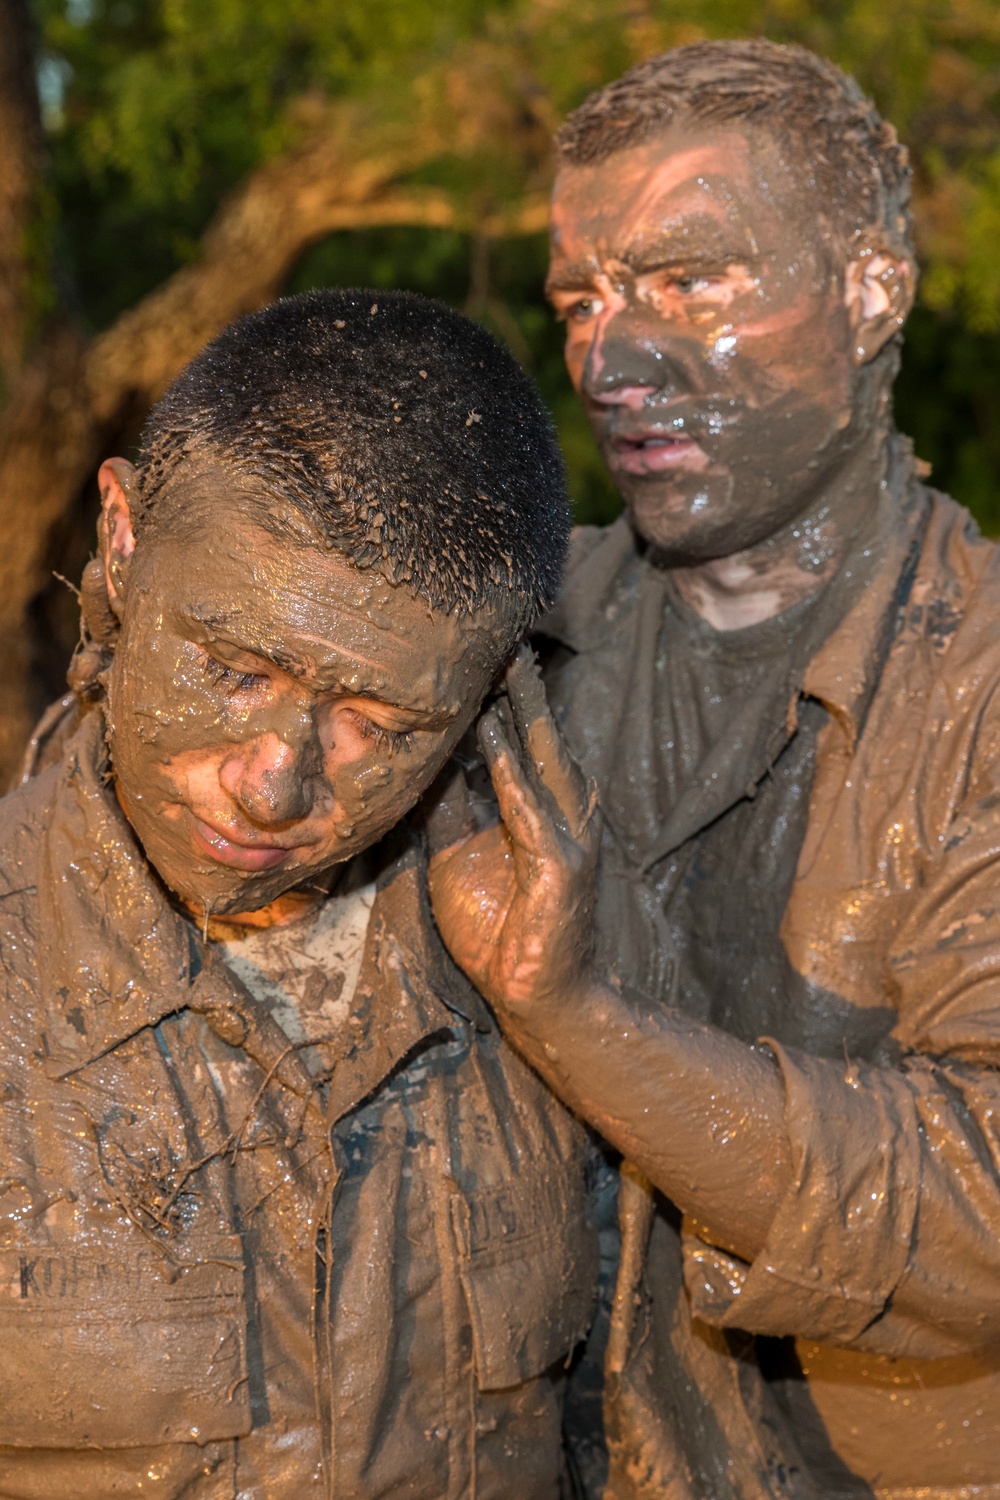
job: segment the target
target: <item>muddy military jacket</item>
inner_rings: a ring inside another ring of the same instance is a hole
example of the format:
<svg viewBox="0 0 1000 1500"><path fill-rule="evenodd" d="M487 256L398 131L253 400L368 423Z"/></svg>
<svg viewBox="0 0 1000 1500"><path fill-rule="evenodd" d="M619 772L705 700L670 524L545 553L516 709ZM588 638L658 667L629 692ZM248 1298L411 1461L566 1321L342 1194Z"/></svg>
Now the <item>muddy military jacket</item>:
<svg viewBox="0 0 1000 1500"><path fill-rule="evenodd" d="M551 1500L559 1493L560 1370L589 1319L594 1265L585 1212L581 1130L501 1040L489 1013L444 955L429 917L419 853L411 847L382 870L362 967L329 1081L317 1087L279 1027L164 896L108 789L101 716L92 712L68 745L63 760L0 805L0 1091L0 1497L7 1500L164 1496L164 1500L300 1500L304 1495Z"/></svg>
<svg viewBox="0 0 1000 1500"><path fill-rule="evenodd" d="M683 788L636 858L609 804L598 914L604 961L640 993L771 1047L784 1075L794 1180L762 1252L750 1265L722 1252L631 1179L623 1185L621 1266L608 1355L607 1419L613 1500L757 1500L780 1496L1000 1496L1000 555L956 505L909 479L889 516L889 540L874 578L810 659L740 765L721 754L700 786ZM648 753L638 721L672 646L667 628L645 607L658 586L624 519L606 530L581 532L561 605L546 628L561 645L548 677L549 692L574 751L604 791Z"/></svg>

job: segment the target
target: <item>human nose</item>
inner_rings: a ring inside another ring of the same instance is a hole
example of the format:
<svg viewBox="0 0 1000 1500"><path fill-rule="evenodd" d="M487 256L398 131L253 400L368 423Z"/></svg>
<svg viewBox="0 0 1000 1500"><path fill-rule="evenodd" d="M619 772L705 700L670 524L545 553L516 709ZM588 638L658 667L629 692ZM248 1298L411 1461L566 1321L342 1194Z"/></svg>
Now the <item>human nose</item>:
<svg viewBox="0 0 1000 1500"><path fill-rule="evenodd" d="M690 341L675 337L652 340L648 328L622 324L604 341L599 360L588 357L583 369L581 392L586 398L605 407L639 410L652 397L669 397L680 394L688 394L700 387L699 372L704 361L701 351Z"/></svg>
<svg viewBox="0 0 1000 1500"><path fill-rule="evenodd" d="M658 387L651 385L633 385L623 384L607 389L598 389L591 393L593 400L609 406L623 406L633 410L641 409L647 397L655 393Z"/></svg>
<svg viewBox="0 0 1000 1500"><path fill-rule="evenodd" d="M312 806L311 777L311 756L307 746L291 744L274 731L269 731L234 749L222 764L219 777L221 785L250 820L258 825L278 825L301 820L307 816Z"/></svg>

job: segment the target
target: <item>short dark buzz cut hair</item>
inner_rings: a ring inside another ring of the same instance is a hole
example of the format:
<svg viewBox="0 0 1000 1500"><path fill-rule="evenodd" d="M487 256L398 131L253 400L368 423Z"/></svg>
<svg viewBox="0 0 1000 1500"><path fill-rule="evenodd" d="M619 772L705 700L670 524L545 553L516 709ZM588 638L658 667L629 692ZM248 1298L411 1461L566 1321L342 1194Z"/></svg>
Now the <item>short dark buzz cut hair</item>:
<svg viewBox="0 0 1000 1500"><path fill-rule="evenodd" d="M645 143L676 122L761 129L786 148L786 156L813 185L828 220L847 248L873 228L884 236L888 248L913 256L908 154L889 125L855 81L833 64L802 47L780 45L764 39L704 41L683 46L647 60L588 97L566 120L555 138L561 162L582 165L597 163L628 147Z"/></svg>
<svg viewBox="0 0 1000 1500"><path fill-rule="evenodd" d="M445 611L498 610L512 640L554 599L564 560L570 522L564 468L552 422L534 385L508 352L485 329L445 306L401 290L318 290L280 300L231 324L186 367L154 409L141 436L135 516L137 538L155 530L162 500L182 469L220 465L300 510L328 547L339 548L356 567L377 567L395 584L405 584L433 608ZM281 536L281 507L262 521Z"/></svg>

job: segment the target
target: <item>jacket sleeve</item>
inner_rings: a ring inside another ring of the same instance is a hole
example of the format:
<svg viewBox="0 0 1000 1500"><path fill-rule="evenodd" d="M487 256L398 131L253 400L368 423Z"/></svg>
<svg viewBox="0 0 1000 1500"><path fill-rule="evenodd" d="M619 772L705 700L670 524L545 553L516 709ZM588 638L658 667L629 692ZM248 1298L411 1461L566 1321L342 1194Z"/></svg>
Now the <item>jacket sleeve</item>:
<svg viewBox="0 0 1000 1500"><path fill-rule="evenodd" d="M686 1280L694 1314L710 1324L770 1335L793 1335L896 1357L938 1357L996 1346L1000 1328L1000 792L983 787L964 805L923 870L919 891L894 939L882 981L899 1017L894 1033L901 1059L893 1067L822 1059L767 1041L783 1072L794 1176L762 1251L751 1264L723 1253L689 1230L684 1236Z"/></svg>

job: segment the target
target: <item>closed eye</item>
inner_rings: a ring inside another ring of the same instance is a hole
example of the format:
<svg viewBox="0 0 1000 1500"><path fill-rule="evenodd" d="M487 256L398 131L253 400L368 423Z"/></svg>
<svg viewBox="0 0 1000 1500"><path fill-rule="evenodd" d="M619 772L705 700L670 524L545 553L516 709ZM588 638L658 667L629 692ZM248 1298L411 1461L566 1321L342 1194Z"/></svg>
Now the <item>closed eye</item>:
<svg viewBox="0 0 1000 1500"><path fill-rule="evenodd" d="M205 653L202 669L205 675L213 685L222 685L229 694L267 686L270 680L266 674L243 671L232 667L220 661L209 653Z"/></svg>
<svg viewBox="0 0 1000 1500"><path fill-rule="evenodd" d="M395 731L377 723L356 709L346 708L341 711L350 717L361 737L371 741L376 748L385 748L390 756L395 752L406 751L412 747L413 731Z"/></svg>

